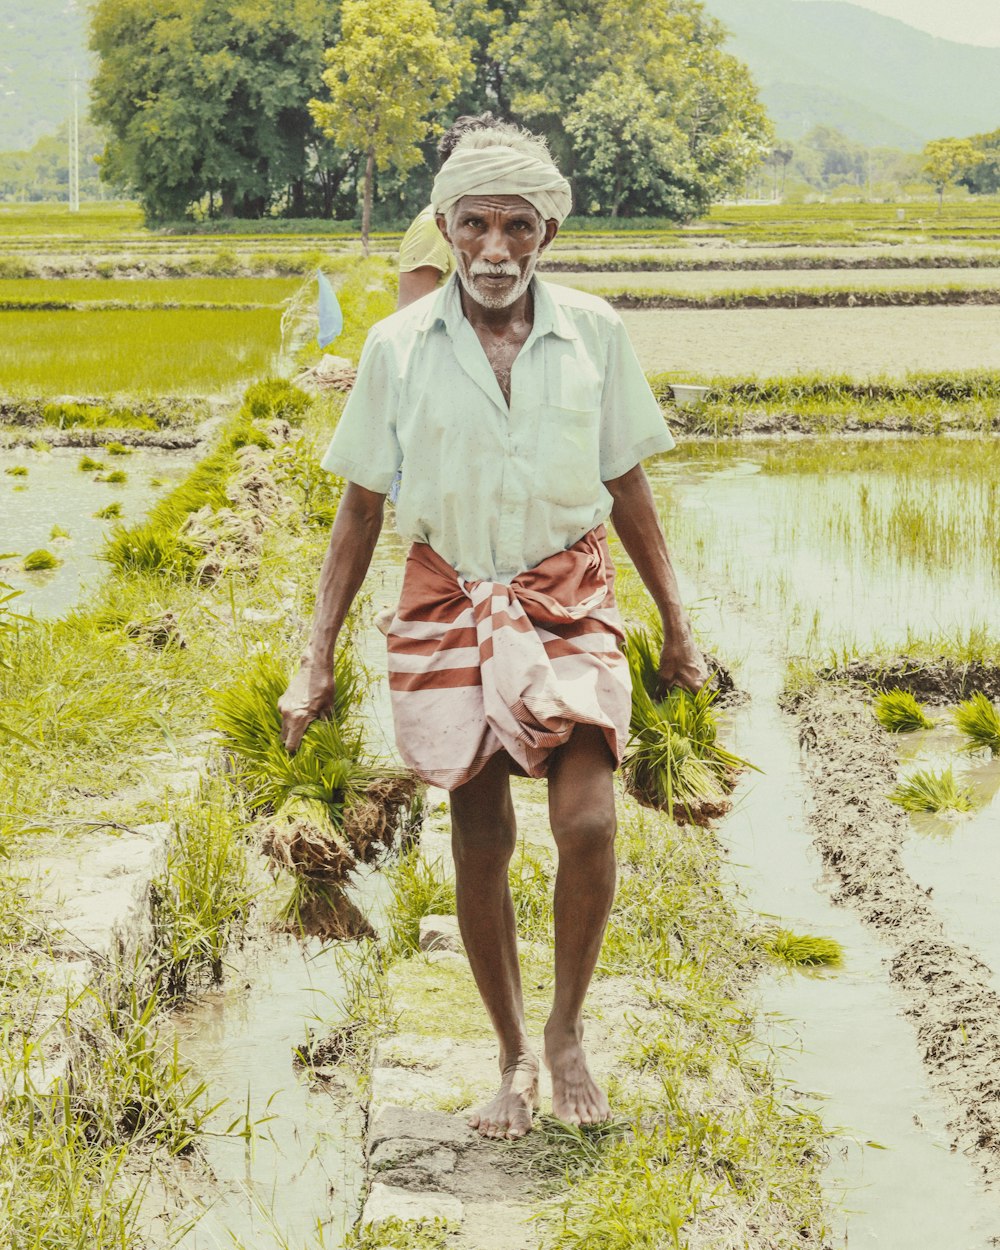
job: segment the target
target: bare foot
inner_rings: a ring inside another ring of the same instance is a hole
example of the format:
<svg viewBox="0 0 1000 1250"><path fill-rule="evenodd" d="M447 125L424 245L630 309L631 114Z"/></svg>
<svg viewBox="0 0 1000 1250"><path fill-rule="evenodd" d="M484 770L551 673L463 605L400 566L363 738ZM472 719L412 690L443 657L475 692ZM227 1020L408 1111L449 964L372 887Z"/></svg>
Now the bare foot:
<svg viewBox="0 0 1000 1250"><path fill-rule="evenodd" d="M495 1098L470 1116L468 1124L484 1137L517 1139L526 1135L532 1127L533 1112L539 1108L539 1062L534 1054L529 1052L520 1056L512 1063L502 1069L502 1083Z"/></svg>
<svg viewBox="0 0 1000 1250"><path fill-rule="evenodd" d="M611 1112L607 1097L594 1080L589 1070L581 1041L573 1038L556 1043L547 1037L543 1057L552 1077L552 1115L565 1123L577 1125L600 1124L610 1120Z"/></svg>

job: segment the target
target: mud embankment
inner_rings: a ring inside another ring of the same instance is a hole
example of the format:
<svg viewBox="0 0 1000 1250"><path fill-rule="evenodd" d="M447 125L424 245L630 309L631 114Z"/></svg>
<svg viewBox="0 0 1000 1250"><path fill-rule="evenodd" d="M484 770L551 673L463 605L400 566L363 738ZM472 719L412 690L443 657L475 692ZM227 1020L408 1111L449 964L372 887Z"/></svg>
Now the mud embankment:
<svg viewBox="0 0 1000 1250"><path fill-rule="evenodd" d="M978 690L992 700L1000 699L1000 665L978 661L962 662L942 657L932 660L923 660L902 655L885 658L869 657L854 659L844 666L820 669L817 675L822 679L832 681L849 681L873 691L902 690L910 692L921 701L936 705L960 702Z"/></svg>
<svg viewBox="0 0 1000 1250"><path fill-rule="evenodd" d="M871 308L942 306L994 306L1000 304L1000 289L965 289L956 287L936 290L881 290L873 289L813 291L733 292L714 295L684 295L653 292L622 292L605 294L605 298L614 308L629 310L703 310L742 309L765 310L790 309Z"/></svg>
<svg viewBox="0 0 1000 1250"><path fill-rule="evenodd" d="M902 995L905 1013L915 1025L920 1053L931 1082L947 1104L952 1145L977 1163L988 1183L1000 1181L1000 997L992 987L992 971L967 948L951 940L932 903L932 890L922 888L905 870L901 851L910 829L907 815L886 797L897 781L898 769L894 748L879 728L861 695L850 687L820 688L799 701L796 712L815 804L809 818L815 846L837 882L835 902L852 906L886 943L891 979Z"/></svg>
<svg viewBox="0 0 1000 1250"><path fill-rule="evenodd" d="M541 269L547 273L622 272L744 272L782 270L818 271L829 270L916 269L936 270L960 268L1000 269L1000 255L991 253L981 255L957 255L893 256L888 248L884 253L859 257L829 256L780 256L733 260L722 258L659 258L650 256L635 258L609 257L590 260L563 260L550 256ZM766 244L770 249L778 245Z"/></svg>

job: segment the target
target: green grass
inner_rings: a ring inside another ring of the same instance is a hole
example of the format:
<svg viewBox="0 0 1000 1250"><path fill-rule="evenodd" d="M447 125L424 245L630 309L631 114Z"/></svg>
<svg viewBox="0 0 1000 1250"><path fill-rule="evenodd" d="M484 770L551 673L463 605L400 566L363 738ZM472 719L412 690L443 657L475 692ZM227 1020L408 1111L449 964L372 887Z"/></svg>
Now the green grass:
<svg viewBox="0 0 1000 1250"><path fill-rule="evenodd" d="M971 791L968 787L959 785L950 767L938 773L927 770L917 770L901 782L889 796L892 801L910 813L921 813L967 812L974 808L975 802Z"/></svg>
<svg viewBox="0 0 1000 1250"><path fill-rule="evenodd" d="M956 726L967 740L965 749L969 751L989 750L992 756L1000 756L1000 713L984 694L978 692L956 709L954 717Z"/></svg>
<svg viewBox="0 0 1000 1250"><path fill-rule="evenodd" d="M20 465L8 466L4 471L7 476L16 477L27 477L29 474L29 470L26 466Z"/></svg>
<svg viewBox="0 0 1000 1250"><path fill-rule="evenodd" d="M133 311L1 313L5 348L0 368L0 391L19 396L41 396L70 393L100 396L162 394L165 388L172 394L212 394L268 371L280 345L278 311L185 311L139 310Z"/></svg>
<svg viewBox="0 0 1000 1250"><path fill-rule="evenodd" d="M33 238L112 239L143 232L141 212L137 204L126 202L112 202L102 203L88 202L82 204L79 213L70 213L67 204L0 204L0 238L29 239Z"/></svg>
<svg viewBox="0 0 1000 1250"><path fill-rule="evenodd" d="M85 454L78 463L78 467L81 472L91 473L104 471L106 467L105 463L90 456Z"/></svg>
<svg viewBox="0 0 1000 1250"><path fill-rule="evenodd" d="M122 503L115 501L104 506L93 514L96 518L104 520L115 519L120 519L122 515Z"/></svg>
<svg viewBox="0 0 1000 1250"><path fill-rule="evenodd" d="M75 278L0 280L0 306L57 303L70 305L89 302L116 303L129 307L195 304L276 306L294 294L301 284L298 278L263 278L203 277L182 279L162 278L136 279Z"/></svg>
<svg viewBox="0 0 1000 1250"><path fill-rule="evenodd" d="M933 727L934 722L928 717L912 693L901 690L893 690L880 693L873 701L873 712L880 725L890 733L906 733Z"/></svg>

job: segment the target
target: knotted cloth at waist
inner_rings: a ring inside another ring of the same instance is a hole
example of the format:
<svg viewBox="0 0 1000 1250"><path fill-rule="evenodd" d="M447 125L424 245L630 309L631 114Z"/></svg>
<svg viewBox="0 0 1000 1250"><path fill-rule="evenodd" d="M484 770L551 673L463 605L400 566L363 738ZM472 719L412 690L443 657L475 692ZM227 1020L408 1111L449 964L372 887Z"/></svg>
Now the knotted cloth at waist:
<svg viewBox="0 0 1000 1250"><path fill-rule="evenodd" d="M427 544L414 544L407 557L401 598L387 635L389 682L397 744L404 762L426 781L452 791L473 777L496 752L506 750L518 768L533 778L546 775L552 751L567 741L577 723L599 726L616 762L620 761L628 735L631 700L629 669L621 648L623 627L613 594L614 572L603 524L564 551L556 553L507 584L488 581L466 581Z"/></svg>

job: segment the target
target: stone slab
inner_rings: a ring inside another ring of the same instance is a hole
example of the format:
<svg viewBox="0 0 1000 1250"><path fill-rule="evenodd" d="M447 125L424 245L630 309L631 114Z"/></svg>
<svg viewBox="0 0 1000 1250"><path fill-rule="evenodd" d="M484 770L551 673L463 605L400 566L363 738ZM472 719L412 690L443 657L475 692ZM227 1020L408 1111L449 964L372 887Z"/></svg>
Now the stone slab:
<svg viewBox="0 0 1000 1250"><path fill-rule="evenodd" d="M411 1107L389 1105L384 1107L370 1122L368 1137L368 1148L370 1157L382 1143L404 1139L433 1143L437 1146L460 1150L474 1144L478 1139L476 1134L461 1118L438 1112Z"/></svg>
<svg viewBox="0 0 1000 1250"><path fill-rule="evenodd" d="M372 1186L365 1204L361 1219L362 1228L393 1218L409 1222L429 1222L440 1218L456 1224L462 1223L464 1211L462 1202L451 1195L432 1191L417 1192L376 1182Z"/></svg>

